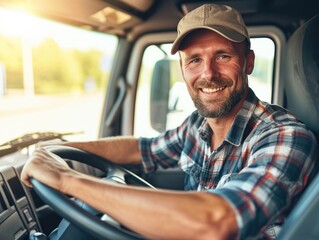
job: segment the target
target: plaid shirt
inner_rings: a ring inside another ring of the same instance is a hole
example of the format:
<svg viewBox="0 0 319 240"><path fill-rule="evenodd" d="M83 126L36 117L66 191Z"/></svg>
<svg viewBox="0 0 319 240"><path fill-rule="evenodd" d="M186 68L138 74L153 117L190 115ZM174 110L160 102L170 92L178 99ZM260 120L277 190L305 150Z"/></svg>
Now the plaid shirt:
<svg viewBox="0 0 319 240"><path fill-rule="evenodd" d="M178 128L167 131L155 138L140 138L140 148L144 166L147 171L155 171L158 167L171 168L179 166L186 172L185 185L185 190L191 190L206 191L210 193L220 195L232 205L236 213L239 230L238 238L245 239L252 237L256 239L275 239L284 219L306 186L314 177L318 170L316 140L314 136L307 128L284 109L278 106L261 102L250 89L246 100L237 115L226 137L221 145L213 151L210 147L210 140L213 133L205 118L199 115L197 111L190 115Z"/></svg>

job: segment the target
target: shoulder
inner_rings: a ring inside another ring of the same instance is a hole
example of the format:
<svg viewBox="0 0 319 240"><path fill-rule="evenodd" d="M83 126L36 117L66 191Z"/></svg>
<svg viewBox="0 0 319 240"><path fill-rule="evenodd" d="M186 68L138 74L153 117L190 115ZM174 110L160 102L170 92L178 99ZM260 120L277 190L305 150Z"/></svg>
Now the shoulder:
<svg viewBox="0 0 319 240"><path fill-rule="evenodd" d="M279 158L284 161L295 162L295 164L301 166L307 161L312 161L316 158L318 146L318 144L315 136L309 128L304 124L300 122L296 121L286 120L281 121L274 121L270 123L265 124L257 130L251 140L250 144L253 155L267 155L272 156L272 159ZM297 162L300 164L296 164Z"/></svg>
<svg viewBox="0 0 319 240"><path fill-rule="evenodd" d="M304 123L299 120L290 112L286 109L280 106L263 102L259 100L256 105L256 107L252 116L252 120L256 124L256 128L261 132L280 132L289 134L294 132L296 133L302 133L306 135L313 136L313 134L308 127Z"/></svg>
<svg viewBox="0 0 319 240"><path fill-rule="evenodd" d="M281 146L296 148L300 150L308 152L317 147L317 143L316 138L312 131L303 123L287 110L277 105L269 104L258 100L253 116L255 127L251 133L247 140L254 142L255 147L266 146L272 146L277 148Z"/></svg>

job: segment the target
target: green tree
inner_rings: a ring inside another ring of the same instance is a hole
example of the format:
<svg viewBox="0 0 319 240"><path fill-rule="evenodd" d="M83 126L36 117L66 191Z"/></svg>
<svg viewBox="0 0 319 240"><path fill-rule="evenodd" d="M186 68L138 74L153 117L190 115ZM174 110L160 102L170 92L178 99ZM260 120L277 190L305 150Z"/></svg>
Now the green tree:
<svg viewBox="0 0 319 240"><path fill-rule="evenodd" d="M33 49L33 62L35 85L35 91L38 93L60 93L74 91L83 91L85 86L85 81L89 78L94 80L96 85L97 86L101 87L106 74L101 71L100 66L100 62L102 57L102 53L96 50L83 51L77 50L67 50L60 48L58 44L52 39L47 39Z"/></svg>

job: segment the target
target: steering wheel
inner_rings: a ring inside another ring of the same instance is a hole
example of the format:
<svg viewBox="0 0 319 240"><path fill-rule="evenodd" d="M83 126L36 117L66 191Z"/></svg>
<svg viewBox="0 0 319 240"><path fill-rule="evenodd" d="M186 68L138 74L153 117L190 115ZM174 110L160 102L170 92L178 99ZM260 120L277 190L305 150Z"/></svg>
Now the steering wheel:
<svg viewBox="0 0 319 240"><path fill-rule="evenodd" d="M119 226L103 221L98 217L93 214L86 211L64 194L48 186L33 178L30 180L35 191L43 201L53 208L58 214L79 228L87 232L98 239L121 239L125 240L130 239L136 240L145 239L144 237L138 234ZM98 156L75 148L63 146L51 146L46 148L47 150L61 157L61 158L73 160L84 163L108 173L110 169L120 174L115 177L120 178L119 181L124 183L127 177L131 178L139 185L152 188L154 187L138 176L126 169L120 166L118 166L103 158Z"/></svg>

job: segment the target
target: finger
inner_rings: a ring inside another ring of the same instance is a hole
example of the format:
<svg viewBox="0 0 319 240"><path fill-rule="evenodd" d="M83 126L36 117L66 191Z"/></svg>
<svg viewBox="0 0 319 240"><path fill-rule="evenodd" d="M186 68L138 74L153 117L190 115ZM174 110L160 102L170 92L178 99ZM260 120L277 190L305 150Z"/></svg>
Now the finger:
<svg viewBox="0 0 319 240"><path fill-rule="evenodd" d="M43 149L45 153L46 155L47 153L47 157L52 158L62 165L67 168L69 168L69 166L64 159L57 155L51 152L46 149Z"/></svg>
<svg viewBox="0 0 319 240"><path fill-rule="evenodd" d="M22 170L20 178L23 183L27 186L30 187L32 187L32 185L30 181L28 180L32 177L28 169L28 167L29 167L27 163L26 163Z"/></svg>
<svg viewBox="0 0 319 240"><path fill-rule="evenodd" d="M44 160L48 161L50 156L47 153L44 149L40 148L32 152L32 153L27 161L24 166L22 170L21 175L20 177L22 182L29 187L32 187L32 185L29 179L36 176L37 170L43 162L46 162Z"/></svg>

